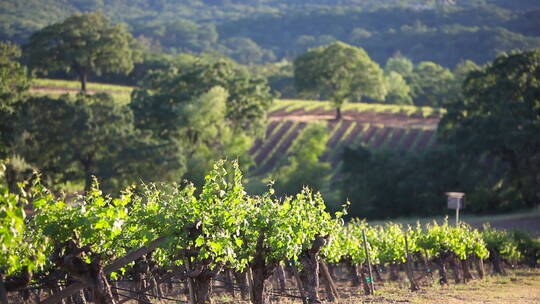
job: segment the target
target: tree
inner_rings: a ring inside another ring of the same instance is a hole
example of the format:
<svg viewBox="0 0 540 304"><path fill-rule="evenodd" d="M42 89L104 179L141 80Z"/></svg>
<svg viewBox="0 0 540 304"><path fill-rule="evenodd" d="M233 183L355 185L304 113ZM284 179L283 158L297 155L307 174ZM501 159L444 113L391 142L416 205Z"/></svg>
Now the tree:
<svg viewBox="0 0 540 304"><path fill-rule="evenodd" d="M138 61L139 54L130 47L134 40L124 24L113 25L100 11L92 13L78 13L61 22L50 25L31 35L28 43L25 47L28 52L30 66L44 72L62 70L75 73L81 83L81 91L85 92L88 75L93 72L99 75L104 72L121 73L128 73L134 68L134 62Z"/></svg>
<svg viewBox="0 0 540 304"><path fill-rule="evenodd" d="M388 89L388 93L385 100L387 103L396 104L401 104L412 105L413 103L412 99L410 95L410 88L406 82L402 75L394 71L390 71L387 75Z"/></svg>
<svg viewBox="0 0 540 304"><path fill-rule="evenodd" d="M414 65L411 60L398 54L388 59L385 66L385 73L389 73L393 71L398 73L405 78L410 77L413 72L414 66Z"/></svg>
<svg viewBox="0 0 540 304"><path fill-rule="evenodd" d="M440 107L450 102L452 99L450 95L453 83L454 83L454 77L451 71L433 62L426 61L424 62L420 62L414 69L410 79L410 85L412 90L411 94L415 105L420 106L425 106Z"/></svg>
<svg viewBox="0 0 540 304"><path fill-rule="evenodd" d="M448 106L448 111L441 122L440 133L443 140L454 145L458 151L469 158L476 159L482 155L488 155L500 159L509 169L502 172L502 182L498 183L501 194L508 193L511 201L521 201L524 207L531 207L538 204L540 196L540 139L538 135L540 131L540 49L501 55L482 70L470 73L463 86L463 98Z"/></svg>
<svg viewBox="0 0 540 304"><path fill-rule="evenodd" d="M13 131L13 115L16 110L16 105L23 100L30 85L30 79L28 78L26 68L20 64L17 60L21 55L21 51L17 46L7 42L0 42L0 159L4 158L7 154L7 147L12 139Z"/></svg>
<svg viewBox="0 0 540 304"><path fill-rule="evenodd" d="M161 139L178 141L183 147L187 157L188 169L186 176L200 185L209 165L219 158L236 158L240 160L242 167L249 166L249 156L247 152L250 147L252 137L262 131L266 120L266 113L272 101L272 96L264 79L252 77L229 61L219 60L215 62L200 62L181 71L173 70L153 72L142 82L142 87L133 92L131 105L139 128L150 130Z"/></svg>
<svg viewBox="0 0 540 304"><path fill-rule="evenodd" d="M233 37L226 39L223 43L225 47L224 53L228 55L236 60L242 64L248 64L250 65L264 61L272 61L276 59L272 51L266 50L250 39L245 37Z"/></svg>
<svg viewBox="0 0 540 304"><path fill-rule="evenodd" d="M272 97L265 79L253 77L245 70L236 65L232 61L220 59L216 60L207 60L199 59L196 63L181 70L173 69L151 73L141 82L141 87L133 91L131 107L137 119L138 126L142 128L149 128L159 131L159 136L167 136L176 131L180 122L178 116L179 106L201 96L216 86L224 88L228 93L225 110L225 118L231 125L235 132L246 132L252 134L256 134L262 131L265 121L266 113L272 102Z"/></svg>
<svg viewBox="0 0 540 304"><path fill-rule="evenodd" d="M89 190L95 175L102 181L107 190L118 190L138 180L156 181L163 180L173 180L181 176L184 167L178 145L167 144L152 137L148 131L142 131L134 128L133 114L128 107L117 105L111 97L105 94L79 95L75 98L65 95L58 98L44 97L33 97L29 99L19 113L17 123L17 140L14 145L14 151L24 157L27 162L38 168L53 185L70 181L75 182L84 181L85 190Z"/></svg>
<svg viewBox="0 0 540 304"><path fill-rule="evenodd" d="M336 118L341 120L341 107L348 101L354 100L359 101L363 95L376 99L383 99L387 93L382 69L368 55L364 50L341 42L336 42L326 46L312 49L296 58L294 63L295 77L295 85L300 94L307 96L317 96L330 99L336 107Z"/></svg>

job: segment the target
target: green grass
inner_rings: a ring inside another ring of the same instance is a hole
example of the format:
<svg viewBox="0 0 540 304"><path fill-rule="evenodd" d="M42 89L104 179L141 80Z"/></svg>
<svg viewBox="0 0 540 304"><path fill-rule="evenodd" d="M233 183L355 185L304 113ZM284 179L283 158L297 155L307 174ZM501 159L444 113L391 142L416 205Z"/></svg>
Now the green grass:
<svg viewBox="0 0 540 304"><path fill-rule="evenodd" d="M77 94L80 89L80 82L76 81L48 79L38 79L33 80L31 92L34 95L46 95L56 97L64 94L73 95ZM91 92L105 92L111 95L117 103L125 105L129 103L131 99L131 93L134 87L89 82L87 85L87 89Z"/></svg>
<svg viewBox="0 0 540 304"><path fill-rule="evenodd" d="M80 89L80 81L62 80L38 78L33 81L33 86L48 87L52 87L57 88L55 87L74 89ZM127 86L106 84L100 83L89 82L87 85L87 89L91 90L104 91L115 91L127 93L131 93L134 87Z"/></svg>
<svg viewBox="0 0 540 304"><path fill-rule="evenodd" d="M385 104L363 103L357 103L349 102L342 107L342 111L352 110L361 111L386 112L389 113L403 113L409 115L416 114L420 114L424 117L437 113L441 115L447 111L441 108L425 107L420 107L409 105L391 105ZM306 110L315 109L313 108L321 107L327 110L333 110L334 106L332 102L326 101L309 100L289 99L276 99L270 110L273 111L284 108L291 110L302 108Z"/></svg>
<svg viewBox="0 0 540 304"><path fill-rule="evenodd" d="M383 104L355 103L349 102L343 106L342 111L350 110L395 113L403 113L408 115L419 114L424 117L428 116L435 113L444 114L446 109L427 107L420 107L408 105L391 105ZM74 94L80 89L80 82L75 80L62 80L41 78L33 79L33 88L32 90L34 94L43 95L58 96L65 93ZM270 109L272 111L284 108L290 111L296 109L302 108L309 110L321 107L327 110L334 110L332 102L326 101L291 99L276 99ZM106 92L112 95L120 104L127 104L130 100L130 95L134 87L101 83L87 82L87 89L96 92Z"/></svg>

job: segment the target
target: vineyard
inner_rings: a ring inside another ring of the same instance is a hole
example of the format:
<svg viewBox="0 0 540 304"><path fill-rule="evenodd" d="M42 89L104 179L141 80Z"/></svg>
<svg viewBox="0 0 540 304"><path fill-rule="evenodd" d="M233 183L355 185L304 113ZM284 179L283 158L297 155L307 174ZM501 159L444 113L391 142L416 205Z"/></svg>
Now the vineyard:
<svg viewBox="0 0 540 304"><path fill-rule="evenodd" d="M287 154L289 150L304 128L311 122L326 122L330 136L327 144L328 150L321 160L330 162L335 170L339 164L341 152L345 146L358 145L363 145L372 149L400 151L406 151L419 154L435 144L436 131L438 123L445 110L428 107L420 107L404 105L391 105L356 103L349 103L343 107L343 119L335 121L335 110L330 102L324 101L296 100L275 100L273 105L268 115L269 119L264 138L256 141L249 151L255 163L253 174L262 176L272 171ZM36 79L31 90L33 94L59 95L65 93L77 93L80 83L73 81L42 79ZM116 100L123 104L129 103L132 87L93 83L89 83L89 92L106 92L113 95Z"/></svg>
<svg viewBox="0 0 540 304"><path fill-rule="evenodd" d="M307 188L291 197L276 198L272 189L259 196L248 196L244 190L241 173L237 164L220 161L206 177L202 189L196 189L190 184L146 184L126 189L117 199L102 193L96 180L92 189L83 196L67 201L43 187L37 175L31 183L21 185L19 194L11 193L1 185L0 208L0 303L84 303L113 304L131 301L138 303L236 303L242 300L257 304L274 302L284 298L304 303L339 302L352 290L356 294L373 295L384 282L402 280L412 292L432 285L467 284L472 280L480 280L492 273L505 276L509 267L536 267L540 261L540 243L525 233L501 231L485 226L482 232L465 224L453 226L446 221L406 226L392 223L374 226L356 218L345 224L343 220L347 208L333 215L327 212L322 197ZM220 301L214 298L218 292L229 294L229 301ZM350 286L345 293L343 282Z"/></svg>
<svg viewBox="0 0 540 304"><path fill-rule="evenodd" d="M338 121L334 120L335 110L329 102L297 100L276 100L269 116L269 122L264 139L256 142L250 151L256 164L255 174L263 175L273 170L278 163L285 156L295 140L308 123L318 121L327 122L328 130L330 135L327 143L328 151L320 160L331 162L334 169L340 163L340 153L346 145L363 145L372 149L402 151L417 153L424 151L435 143L435 134L438 122L444 111L439 109L424 107L354 103L344 106L343 119Z"/></svg>

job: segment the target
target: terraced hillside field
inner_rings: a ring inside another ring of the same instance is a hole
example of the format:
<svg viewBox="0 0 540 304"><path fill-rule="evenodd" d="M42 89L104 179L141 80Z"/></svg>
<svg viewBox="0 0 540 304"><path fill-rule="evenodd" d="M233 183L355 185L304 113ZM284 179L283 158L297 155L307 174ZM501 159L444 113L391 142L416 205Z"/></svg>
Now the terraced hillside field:
<svg viewBox="0 0 540 304"><path fill-rule="evenodd" d="M368 104L358 103L346 105L343 109L343 119L335 121L335 111L330 103L318 101L288 100L277 100L269 114L269 122L264 139L256 141L250 152L255 160L254 174L263 175L272 171L281 160L286 158L289 150L302 131L309 123L322 122L327 124L330 135L327 143L328 152L322 156L322 160L331 162L335 169L339 165L343 148L348 145L364 145L371 149L385 149L402 151L421 152L427 149L435 143L435 132L443 110L425 107Z"/></svg>
<svg viewBox="0 0 540 304"><path fill-rule="evenodd" d="M341 160L341 153L345 146L362 144L372 149L386 149L402 151L422 152L434 144L436 128L444 110L435 108L425 107L356 103L349 103L342 108L343 120L335 121L335 110L330 102L302 100L276 100L269 113L269 121L264 139L256 141L249 151L255 162L253 173L257 175L263 175L273 170L287 155L290 148L303 130L309 123L318 122L323 122L327 124L330 134L327 144L329 149L327 153L323 155L322 160L331 162L336 169ZM36 79L31 90L32 94L43 95L77 94L80 84L76 81L72 81L45 79ZM129 103L132 87L93 83L88 83L90 93L101 92L110 93L119 103Z"/></svg>

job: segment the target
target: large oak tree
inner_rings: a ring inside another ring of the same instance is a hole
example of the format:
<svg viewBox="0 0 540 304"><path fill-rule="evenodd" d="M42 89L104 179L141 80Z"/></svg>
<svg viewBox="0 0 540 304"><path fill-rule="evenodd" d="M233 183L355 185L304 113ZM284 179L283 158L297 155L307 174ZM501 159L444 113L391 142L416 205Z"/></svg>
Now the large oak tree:
<svg viewBox="0 0 540 304"><path fill-rule="evenodd" d="M362 96L383 100L387 92L383 71L377 63L373 61L363 49L340 42L336 42L326 46L311 49L306 53L297 57L294 63L294 75L295 85L298 91L305 96L316 96L330 100L336 105L336 118L341 119L341 107L348 101L360 101Z"/></svg>
<svg viewBox="0 0 540 304"><path fill-rule="evenodd" d="M489 155L502 161L506 169L502 171L501 181L496 188L522 203L524 207L531 207L539 203L540 197L540 131L540 49L501 55L483 70L471 72L463 84L463 98L449 106L439 128L443 139L455 145L462 154L477 160L480 155Z"/></svg>
<svg viewBox="0 0 540 304"><path fill-rule="evenodd" d="M76 14L59 23L52 24L34 33L30 38L26 47L28 54L30 66L45 73L53 71L62 70L76 74L81 83L81 90L86 92L86 82L90 73L100 74L104 72L121 73L128 73L134 68L134 62L138 60L139 54L131 48L133 39L125 25L121 24L114 25L100 12Z"/></svg>

